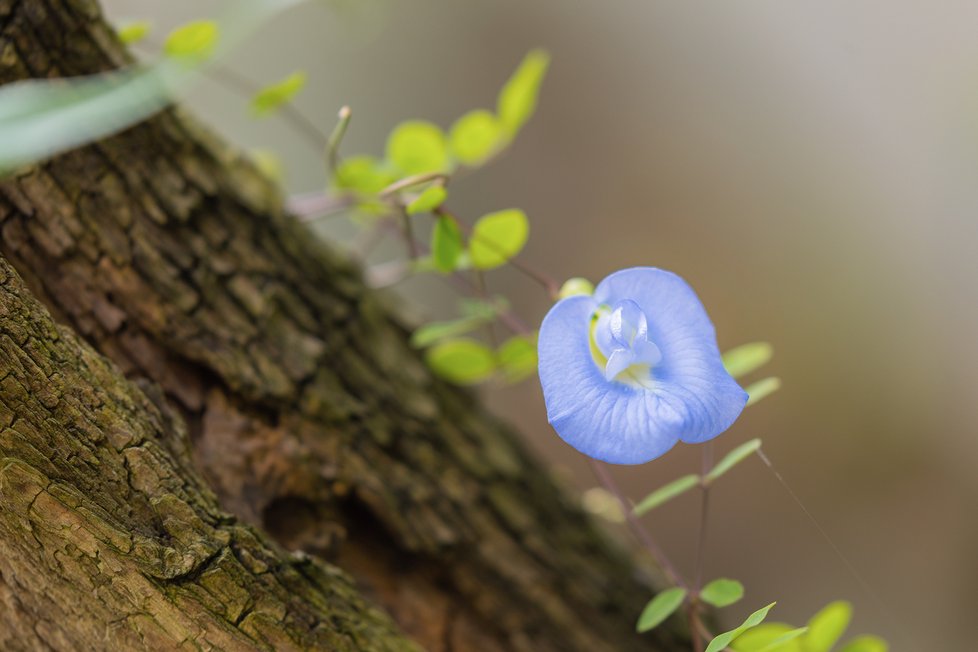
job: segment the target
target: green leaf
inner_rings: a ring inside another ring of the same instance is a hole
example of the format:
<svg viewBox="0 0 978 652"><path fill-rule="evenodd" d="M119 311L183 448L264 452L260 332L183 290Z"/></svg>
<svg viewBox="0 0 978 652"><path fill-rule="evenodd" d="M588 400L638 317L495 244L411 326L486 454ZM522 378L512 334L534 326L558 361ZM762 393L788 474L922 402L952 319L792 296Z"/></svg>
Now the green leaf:
<svg viewBox="0 0 978 652"><path fill-rule="evenodd" d="M375 158L370 156L356 156L345 159L338 167L333 180L334 186L340 189L352 190L363 194L372 195L377 194L395 180L394 175L384 168L383 164Z"/></svg>
<svg viewBox="0 0 978 652"><path fill-rule="evenodd" d="M470 332L486 322L482 319L470 318L456 320L433 322L424 325L413 332L410 341L411 346L418 348L424 348L440 340L458 336Z"/></svg>
<svg viewBox="0 0 978 652"><path fill-rule="evenodd" d="M55 80L39 79L21 81L3 85L0 92L0 176L19 167L118 132L151 115L171 103L198 78L190 61L166 58L153 66L136 66L100 74ZM251 2L234 3L220 23L226 27L217 53L225 52L275 14L296 4L302 0L256 0Z"/></svg>
<svg viewBox="0 0 978 652"><path fill-rule="evenodd" d="M70 79L48 80L27 80L4 85L0 90L0 174L20 166L117 132L163 108L169 101L172 88L187 77L182 67L170 61L144 70L133 68L121 71Z"/></svg>
<svg viewBox="0 0 978 652"><path fill-rule="evenodd" d="M465 385L478 383L490 377L495 369L495 356L489 348L477 341L466 338L442 341L426 351L426 360L429 366L436 374L453 383Z"/></svg>
<svg viewBox="0 0 978 652"><path fill-rule="evenodd" d="M508 300L503 296L495 296L488 300L473 298L463 298L459 300L459 309L462 314L468 317L479 317L486 320L491 319L500 313L508 310L510 305Z"/></svg>
<svg viewBox="0 0 978 652"><path fill-rule="evenodd" d="M738 581L725 578L719 578L707 584L700 592L699 597L705 602L718 608L722 608L733 604L739 601L744 596L744 586Z"/></svg>
<svg viewBox="0 0 978 652"><path fill-rule="evenodd" d="M524 212L518 209L508 209L487 214L480 218L474 225L469 243L469 253L473 267L480 269L491 269L504 264L521 250L527 241L529 233L529 222Z"/></svg>
<svg viewBox="0 0 978 652"><path fill-rule="evenodd" d="M749 396L746 406L754 404L778 390L781 386L781 382L779 378L775 377L769 377L756 382L748 386L745 390Z"/></svg>
<svg viewBox="0 0 978 652"><path fill-rule="evenodd" d="M251 108L253 113L258 116L265 116L291 101L300 90L306 85L306 73L302 71L296 71L280 81L262 88L251 100Z"/></svg>
<svg viewBox="0 0 978 652"><path fill-rule="evenodd" d="M767 342L755 342L736 347L724 353L722 357L723 364L729 374L736 379L756 370L769 362L773 356L773 347Z"/></svg>
<svg viewBox="0 0 978 652"><path fill-rule="evenodd" d="M437 269L442 272L449 273L455 270L463 249L462 238L458 225L453 218L446 216L440 216L436 222L432 234L431 247L433 260Z"/></svg>
<svg viewBox="0 0 978 652"><path fill-rule="evenodd" d="M517 335L509 339L501 345L497 353L497 363L508 381L514 383L519 381L534 373L537 368L537 347L533 338L521 335Z"/></svg>
<svg viewBox="0 0 978 652"><path fill-rule="evenodd" d="M502 129L495 115L488 111L479 109L465 114L454 123L450 130L449 140L451 148L456 158L464 164L472 166L481 163L498 149L502 139Z"/></svg>
<svg viewBox="0 0 978 652"><path fill-rule="evenodd" d="M429 122L421 121L407 121L397 126L388 137L386 149L388 160L406 175L413 175L447 170L448 162L448 151L445 136L439 127Z"/></svg>
<svg viewBox="0 0 978 652"><path fill-rule="evenodd" d="M729 646L732 641L748 630L760 624L766 617L770 609L777 603L772 603L754 612L737 628L721 634L714 638L707 647L706 652L718 652Z"/></svg>
<svg viewBox="0 0 978 652"><path fill-rule="evenodd" d="M889 648L888 643L884 640L876 636L868 635L858 637L847 642L839 652L888 652Z"/></svg>
<svg viewBox="0 0 978 652"><path fill-rule="evenodd" d="M426 189L406 206L407 214L412 215L430 212L442 205L447 198L447 190L442 185L432 185Z"/></svg>
<svg viewBox="0 0 978 652"><path fill-rule="evenodd" d="M677 479L654 491L649 494L638 503L633 509L634 514L641 515L688 491L698 485L700 480L699 476L694 474L690 474Z"/></svg>
<svg viewBox="0 0 978 652"><path fill-rule="evenodd" d="M755 438L735 448L722 459L705 477L706 482L712 482L730 470L739 463L757 451L761 445L761 440Z"/></svg>
<svg viewBox="0 0 978 652"><path fill-rule="evenodd" d="M564 282L558 293L558 299L567 298L573 296L582 295L591 296L594 292L594 285L587 279L579 277L574 277Z"/></svg>
<svg viewBox="0 0 978 652"><path fill-rule="evenodd" d="M782 634L760 649L758 652L791 652L791 650L799 650L803 648L795 647L798 639L808 631L808 627L802 627L793 629Z"/></svg>
<svg viewBox="0 0 978 652"><path fill-rule="evenodd" d="M619 501L616 496L602 487L592 487L583 493L581 502L584 509L590 513L615 523L623 523L626 519Z"/></svg>
<svg viewBox="0 0 978 652"><path fill-rule="evenodd" d="M502 128L509 137L514 136L533 114L536 107L539 89L550 62L549 54L542 50L532 50L523 60L517 69L503 87L497 101L497 111Z"/></svg>
<svg viewBox="0 0 978 652"><path fill-rule="evenodd" d="M796 638L802 634L795 632L804 632L807 628L796 629L791 625L783 623L764 623L743 633L731 646L736 652L759 652L763 650L769 652L805 652Z"/></svg>
<svg viewBox="0 0 978 652"><path fill-rule="evenodd" d="M673 587L659 593L647 603L638 620L635 631L645 632L654 628L664 621L681 606L687 594L686 590L680 587Z"/></svg>
<svg viewBox="0 0 978 652"><path fill-rule="evenodd" d="M802 642L806 652L829 652L832 648L841 638L850 623L852 616L852 605L845 601L836 601L829 604L813 616L808 623L809 630Z"/></svg>
<svg viewBox="0 0 978 652"><path fill-rule="evenodd" d="M135 44L143 40L149 34L151 27L151 22L142 21L132 21L120 26L117 31L117 35L123 44L130 45Z"/></svg>
<svg viewBox="0 0 978 652"><path fill-rule="evenodd" d="M197 20L185 24L171 31L164 44L164 52L171 57L185 59L206 59L213 53L220 35L219 25L214 20Z"/></svg>

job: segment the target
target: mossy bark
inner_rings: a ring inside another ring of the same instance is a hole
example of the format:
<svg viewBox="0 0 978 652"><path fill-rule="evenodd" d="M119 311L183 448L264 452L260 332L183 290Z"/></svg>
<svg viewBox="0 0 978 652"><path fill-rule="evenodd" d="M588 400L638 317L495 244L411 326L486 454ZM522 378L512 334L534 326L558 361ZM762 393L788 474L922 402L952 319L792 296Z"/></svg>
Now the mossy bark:
<svg viewBox="0 0 978 652"><path fill-rule="evenodd" d="M249 164L178 111L170 110L113 138L76 150L0 183L0 252L20 275L2 267L0 386L0 641L14 647L68 649L202 647L207 648L410 649L410 638L431 650L688 650L679 622L640 638L632 630L649 592L630 561L614 549L526 452L513 432L484 412L469 394L433 379L407 342L407 331L379 297L364 287L357 269L283 211L275 191ZM129 58L93 3L82 0L0 0L0 82L97 72L127 63ZM393 618L396 628L369 604L378 604Z"/></svg>

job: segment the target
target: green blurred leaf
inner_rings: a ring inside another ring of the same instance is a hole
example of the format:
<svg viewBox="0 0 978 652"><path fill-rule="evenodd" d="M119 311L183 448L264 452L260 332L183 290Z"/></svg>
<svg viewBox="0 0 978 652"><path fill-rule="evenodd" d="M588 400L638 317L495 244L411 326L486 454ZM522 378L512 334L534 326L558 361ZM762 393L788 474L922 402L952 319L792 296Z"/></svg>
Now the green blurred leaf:
<svg viewBox="0 0 978 652"><path fill-rule="evenodd" d="M169 101L172 88L186 77L184 69L172 61L147 69L135 68L67 80L27 80L0 86L0 175L17 167L117 132L163 108Z"/></svg>
<svg viewBox="0 0 978 652"><path fill-rule="evenodd" d="M504 264L521 250L527 241L529 233L529 222L524 212L518 209L508 209L483 215L474 225L469 241L469 254L473 266L478 269L491 269Z"/></svg>
<svg viewBox="0 0 978 652"><path fill-rule="evenodd" d="M470 332L486 322L487 320L469 317L457 320L433 322L424 325L413 332L410 341L412 347L419 348L424 348L440 340L458 336Z"/></svg>
<svg viewBox="0 0 978 652"><path fill-rule="evenodd" d="M550 62L549 54L542 50L532 50L523 60L517 69L502 88L497 101L497 113L503 129L509 137L514 136L533 114L536 107L539 89Z"/></svg>
<svg viewBox="0 0 978 652"><path fill-rule="evenodd" d="M495 369L495 356L489 348L477 341L465 338L440 342L426 351L426 360L429 366L436 374L453 383L465 385L478 383L490 377Z"/></svg>
<svg viewBox="0 0 978 652"><path fill-rule="evenodd" d="M152 66L141 66L88 76L52 80L42 79L24 80L3 85L0 94L0 176L21 166L118 132L151 115L169 104L197 78L193 66L186 65L196 60L168 58ZM225 27L218 53L225 52L276 13L295 5L302 0L242 0L233 4L220 23Z"/></svg>
<svg viewBox="0 0 978 652"><path fill-rule="evenodd" d="M407 214L412 215L430 212L442 205L447 198L447 190L441 185L436 184L427 188L406 206Z"/></svg>
<svg viewBox="0 0 978 652"><path fill-rule="evenodd" d="M122 43L129 45L136 44L145 38L151 30L151 23L144 20L139 20L126 23L120 26L117 30L117 34Z"/></svg>
<svg viewBox="0 0 978 652"><path fill-rule="evenodd" d="M746 406L754 404L778 390L781 386L781 382L779 378L775 377L769 377L756 382L748 386L745 390L749 396Z"/></svg>
<svg viewBox="0 0 978 652"><path fill-rule="evenodd" d="M408 121L396 126L388 138L386 150L388 160L406 175L415 175L424 173L445 171L448 165L448 151L445 136L438 126L426 121Z"/></svg>
<svg viewBox="0 0 978 652"><path fill-rule="evenodd" d="M463 249L462 238L459 228L453 218L446 216L440 216L436 222L432 234L431 247L432 257L438 270L445 273L449 273L455 270Z"/></svg>
<svg viewBox="0 0 978 652"><path fill-rule="evenodd" d="M761 648L758 652L788 652L799 648L792 647L797 643L798 639L808 631L808 627L801 627L786 632L773 640L765 646Z"/></svg>
<svg viewBox="0 0 978 652"><path fill-rule="evenodd" d="M845 644L839 652L888 652L889 648L888 643L884 640L876 636L868 635L864 635L850 641Z"/></svg>
<svg viewBox="0 0 978 652"><path fill-rule="evenodd" d="M594 290L594 285L587 279L579 277L575 277L569 279L563 283L558 293L558 299L568 298L572 296L583 295L589 296L593 294Z"/></svg>
<svg viewBox="0 0 978 652"><path fill-rule="evenodd" d="M350 190L369 195L375 195L395 180L394 175L383 166L382 162L371 156L355 156L343 160L337 168L333 182L336 188Z"/></svg>
<svg viewBox="0 0 978 652"><path fill-rule="evenodd" d="M708 482L712 482L727 472L739 463L757 451L761 445L761 440L755 438L735 448L729 453L706 475L705 480Z"/></svg>
<svg viewBox="0 0 978 652"><path fill-rule="evenodd" d="M220 34L220 28L214 20L195 20L178 27L169 33L164 44L164 51L166 55L176 58L205 59L212 55L216 47Z"/></svg>
<svg viewBox="0 0 978 652"><path fill-rule="evenodd" d="M586 511L612 522L617 523L623 523L626 519L621 507L620 502L615 495L602 487L592 487L584 492L582 496L582 505Z"/></svg>
<svg viewBox="0 0 978 652"><path fill-rule="evenodd" d="M681 606L687 594L686 590L680 587L673 587L659 593L647 603L638 620L635 631L645 632L654 628L664 621Z"/></svg>
<svg viewBox="0 0 978 652"><path fill-rule="evenodd" d="M691 474L679 478L650 493L635 505L633 512L637 515L641 515L688 491L698 485L700 480L699 475Z"/></svg>
<svg viewBox="0 0 978 652"><path fill-rule="evenodd" d="M768 363L773 355L773 347L767 342L755 342L739 346L724 353L722 357L723 363L727 371L732 377L737 378L746 375Z"/></svg>
<svg viewBox="0 0 978 652"><path fill-rule="evenodd" d="M777 603L772 603L752 613L738 628L721 634L714 638L707 647L706 652L718 652L729 646L731 642L745 632L761 623L766 617L770 609Z"/></svg>
<svg viewBox="0 0 978 652"><path fill-rule="evenodd" d="M813 616L808 623L809 630L802 641L803 646L806 652L829 652L832 648L841 638L850 623L852 615L852 605L845 601L836 601L829 604Z"/></svg>
<svg viewBox="0 0 978 652"><path fill-rule="evenodd" d="M502 139L502 129L495 115L488 111L479 109L465 114L454 123L450 130L449 141L455 157L464 164L472 166L482 162L497 150Z"/></svg>
<svg viewBox="0 0 978 652"><path fill-rule="evenodd" d="M736 652L760 652L764 650L770 652L805 652L796 638L801 635L793 633L800 631L791 625L783 623L765 623L742 633L731 646ZM784 639L788 634L794 634L790 638ZM801 628L802 634L807 628Z"/></svg>
<svg viewBox="0 0 978 652"><path fill-rule="evenodd" d="M258 116L268 115L283 105L291 101L300 90L306 85L306 73L302 71L295 71L280 81L262 88L251 100L251 108L253 113Z"/></svg>
<svg viewBox="0 0 978 652"><path fill-rule="evenodd" d="M500 313L508 310L510 305L508 300L503 296L495 296L488 300L473 298L463 298L459 300L459 309L462 314L469 317L480 317L484 319L491 319Z"/></svg>
<svg viewBox="0 0 978 652"><path fill-rule="evenodd" d="M536 371L537 367L537 348L534 339L523 335L518 335L509 339L501 345L497 352L497 362L507 381L513 383L522 380Z"/></svg>
<svg viewBox="0 0 978 652"><path fill-rule="evenodd" d="M719 578L707 584L700 592L699 597L705 602L718 608L722 608L733 604L741 600L744 594L744 586L738 581L725 578Z"/></svg>

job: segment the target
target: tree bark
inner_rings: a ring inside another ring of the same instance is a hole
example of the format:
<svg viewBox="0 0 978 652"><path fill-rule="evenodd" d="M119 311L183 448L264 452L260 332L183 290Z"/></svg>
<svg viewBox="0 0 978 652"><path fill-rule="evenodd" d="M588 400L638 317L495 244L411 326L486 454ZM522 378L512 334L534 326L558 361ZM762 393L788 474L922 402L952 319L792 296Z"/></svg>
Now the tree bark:
<svg viewBox="0 0 978 652"><path fill-rule="evenodd" d="M410 637L429 650L688 650L680 622L640 638L633 632L636 615L651 593L633 564L606 541L506 427L481 409L469 394L433 379L407 341L407 330L380 297L364 287L357 269L283 211L276 192L246 161L174 109L109 139L71 152L0 183L0 252L25 280L2 267L0 386L0 643L25 649L166 649L180 645L229 649L411 649ZM83 0L0 0L0 84L23 78L87 74L123 65L130 60L93 3ZM381 605L400 630L369 604ZM63 326L54 327L38 299Z"/></svg>

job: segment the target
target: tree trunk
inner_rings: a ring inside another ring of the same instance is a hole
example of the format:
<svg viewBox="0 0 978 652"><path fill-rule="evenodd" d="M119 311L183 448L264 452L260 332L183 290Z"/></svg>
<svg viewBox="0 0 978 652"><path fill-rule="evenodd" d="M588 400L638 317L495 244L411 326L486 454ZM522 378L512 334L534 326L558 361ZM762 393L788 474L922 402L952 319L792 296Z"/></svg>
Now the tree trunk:
<svg viewBox="0 0 978 652"><path fill-rule="evenodd" d="M167 649L179 646L230 649L411 649L413 639L429 650L688 650L680 622L640 638L632 628L649 593L631 562L613 548L525 451L515 434L483 411L469 394L434 380L407 342L407 331L378 296L365 289L357 269L282 211L277 194L245 161L179 112L170 110L113 138L82 148L0 183L0 250L25 283L5 264L0 270L0 640L4 649ZM0 0L0 84L23 78L88 74L122 65L130 59L92 3L86 0Z"/></svg>

